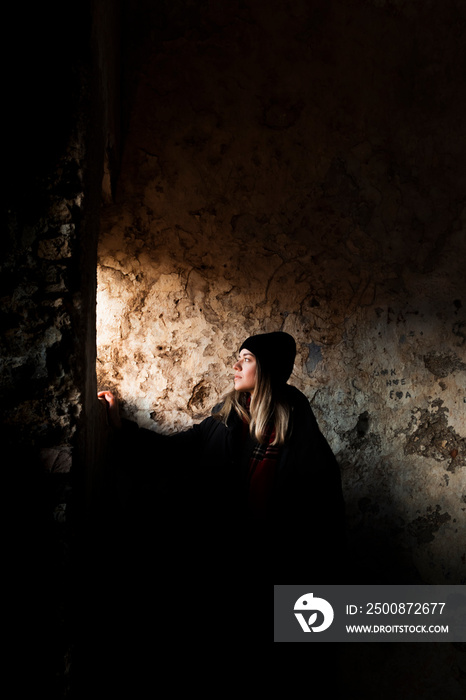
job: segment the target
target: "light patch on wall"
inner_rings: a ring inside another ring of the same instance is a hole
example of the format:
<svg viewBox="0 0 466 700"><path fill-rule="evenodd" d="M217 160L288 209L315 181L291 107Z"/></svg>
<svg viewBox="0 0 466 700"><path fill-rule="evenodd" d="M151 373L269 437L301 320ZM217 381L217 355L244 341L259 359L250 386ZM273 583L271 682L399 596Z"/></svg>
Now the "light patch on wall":
<svg viewBox="0 0 466 700"><path fill-rule="evenodd" d="M321 347L313 342L309 344L309 352L308 357L306 361L306 368L307 372L311 375L322 360L323 359Z"/></svg>

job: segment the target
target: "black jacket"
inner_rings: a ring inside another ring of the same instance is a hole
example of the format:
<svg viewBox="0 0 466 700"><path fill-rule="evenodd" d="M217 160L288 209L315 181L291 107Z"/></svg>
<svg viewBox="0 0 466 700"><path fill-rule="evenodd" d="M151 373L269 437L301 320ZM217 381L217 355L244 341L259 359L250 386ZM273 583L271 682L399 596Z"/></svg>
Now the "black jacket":
<svg viewBox="0 0 466 700"><path fill-rule="evenodd" d="M216 568L261 572L297 583L300 575L318 575L323 583L336 583L342 572L344 545L344 508L339 467L327 441L320 430L307 398L294 387L287 385L286 393L293 410L292 434L281 452L277 466L269 522L257 524L248 517L246 507L248 465L255 441L251 438L243 439L241 422L234 412L229 418L227 426L212 415L188 430L172 436L161 435L126 422L120 436L117 454L132 475L132 520L152 539L157 532L159 546L170 559L194 559L199 562L216 562Z"/></svg>

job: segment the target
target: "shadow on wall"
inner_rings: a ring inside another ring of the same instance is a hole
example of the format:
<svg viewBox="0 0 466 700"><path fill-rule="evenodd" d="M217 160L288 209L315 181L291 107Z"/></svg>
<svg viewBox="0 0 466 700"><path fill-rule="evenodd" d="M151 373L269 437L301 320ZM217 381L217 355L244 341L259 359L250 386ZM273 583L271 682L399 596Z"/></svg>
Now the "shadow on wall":
<svg viewBox="0 0 466 700"><path fill-rule="evenodd" d="M347 570L347 579L350 584L373 585L412 585L425 583L414 562L412 549L402 545L401 528L396 527L395 522L385 521L385 527L370 518L362 517L356 525L350 525L348 529ZM364 504L360 503L360 507L365 508Z"/></svg>

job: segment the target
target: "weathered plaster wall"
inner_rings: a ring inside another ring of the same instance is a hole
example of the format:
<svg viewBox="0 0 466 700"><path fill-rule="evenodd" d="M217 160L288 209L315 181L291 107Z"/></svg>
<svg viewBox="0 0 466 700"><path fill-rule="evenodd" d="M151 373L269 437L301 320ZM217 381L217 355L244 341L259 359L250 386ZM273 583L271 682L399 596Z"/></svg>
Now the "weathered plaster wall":
<svg viewBox="0 0 466 700"><path fill-rule="evenodd" d="M125 414L147 427L167 432L182 429L203 418L231 384L231 363L240 342L249 334L282 328L297 339L298 355L291 382L305 392L341 464L356 580L465 582L466 436L465 154L464 113L465 7L453 0L441 4L361 0L305 3L280 1L195 4L173 5L146 21L149 27L131 76L134 100L116 200L104 208L99 256L98 301L98 384L119 393Z"/></svg>

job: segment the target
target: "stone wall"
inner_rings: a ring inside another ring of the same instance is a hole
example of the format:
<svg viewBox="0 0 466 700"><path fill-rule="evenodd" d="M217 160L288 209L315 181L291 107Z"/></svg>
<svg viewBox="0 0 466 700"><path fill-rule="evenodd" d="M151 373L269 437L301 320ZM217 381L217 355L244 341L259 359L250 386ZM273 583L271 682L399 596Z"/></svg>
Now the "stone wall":
<svg viewBox="0 0 466 700"><path fill-rule="evenodd" d="M118 149L117 100L114 88L118 49L117 13L107 0L83 4L80 15L64 12L54 24L54 11L31 11L30 22L21 30L21 41L14 35L19 21L11 9L11 69L6 92L8 103L6 133L4 200L7 225L1 240L1 415L2 437L8 447L15 449L18 465L29 461L18 459L18 451L41 465L35 473L70 473L74 451L79 463L77 474L83 486L95 460L94 429L100 409L96 399L95 359L96 351L96 266L102 187L108 198Z"/></svg>
<svg viewBox="0 0 466 700"><path fill-rule="evenodd" d="M460 37L465 8L456 4L359 2L221 3L190 15L173 13L151 26L143 58L132 73L134 99L117 198L103 213L98 276L98 384L119 394L125 414L141 425L164 432L182 429L203 418L231 385L231 365L240 342L251 333L282 329L294 334L299 348L291 382L306 394L342 467L355 580L465 582L466 435L465 162L465 138L461 115L466 99L461 73L466 48Z"/></svg>
<svg viewBox="0 0 466 700"><path fill-rule="evenodd" d="M114 61L103 39L103 17L108 21L114 14L105 0L81 3L80 8L29 7L26 17L22 7L7 8L5 17L8 69L5 81L4 169L3 198L7 220L0 241L0 318L1 322L0 417L6 500L10 506L7 519L8 542L14 543L13 563L8 562L9 580L14 582L14 617L20 641L28 641L21 653L28 672L14 681L16 693L29 676L52 697L59 697L67 688L72 640L71 607L78 598L80 563L76 548L101 480L99 469L101 407L96 398L96 259L106 140L115 135L109 117L114 106L108 92Z"/></svg>

